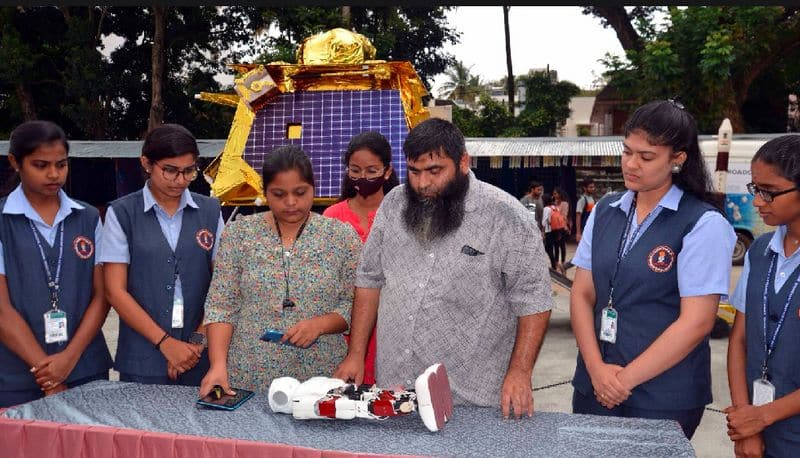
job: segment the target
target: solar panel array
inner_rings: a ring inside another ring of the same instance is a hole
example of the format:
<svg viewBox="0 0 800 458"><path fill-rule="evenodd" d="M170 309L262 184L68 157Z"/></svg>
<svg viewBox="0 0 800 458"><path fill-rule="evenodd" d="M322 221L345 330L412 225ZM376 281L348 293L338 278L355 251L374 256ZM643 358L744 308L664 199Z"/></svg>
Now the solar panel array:
<svg viewBox="0 0 800 458"><path fill-rule="evenodd" d="M402 148L408 129L398 90L358 90L352 91L312 91L281 94L273 101L257 112L244 151L244 160L260 173L265 158L274 147L290 144L301 146L311 159L316 180L316 196L321 197L338 197L345 170L342 158L350 139L361 132L374 130L386 137L392 147L392 164L401 182L405 182L406 168ZM289 125L300 124L302 131L300 138L287 139Z"/></svg>

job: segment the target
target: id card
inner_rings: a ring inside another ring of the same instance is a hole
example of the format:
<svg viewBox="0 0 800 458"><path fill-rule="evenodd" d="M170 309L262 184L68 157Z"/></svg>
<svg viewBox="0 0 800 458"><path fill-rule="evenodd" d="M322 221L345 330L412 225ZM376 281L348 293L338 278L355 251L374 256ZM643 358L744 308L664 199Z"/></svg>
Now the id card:
<svg viewBox="0 0 800 458"><path fill-rule="evenodd" d="M758 406L772 402L775 400L775 387L767 380L760 378L753 381L753 395L752 406Z"/></svg>
<svg viewBox="0 0 800 458"><path fill-rule="evenodd" d="M184 324L184 305L183 298L174 298L172 313L172 328L183 328Z"/></svg>
<svg viewBox="0 0 800 458"><path fill-rule="evenodd" d="M617 323L618 315L616 310L612 307L608 306L601 311L600 340L611 343L615 343L617 334Z"/></svg>
<svg viewBox="0 0 800 458"><path fill-rule="evenodd" d="M45 335L45 342L49 344L50 343L64 342L68 340L67 323L67 317L64 311L58 309L54 309L44 313Z"/></svg>

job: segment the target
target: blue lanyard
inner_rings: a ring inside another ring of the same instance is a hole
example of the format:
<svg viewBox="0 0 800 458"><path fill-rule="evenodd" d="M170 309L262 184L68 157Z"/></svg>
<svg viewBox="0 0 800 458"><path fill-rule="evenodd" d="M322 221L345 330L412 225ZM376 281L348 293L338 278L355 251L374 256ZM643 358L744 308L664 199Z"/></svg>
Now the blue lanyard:
<svg viewBox="0 0 800 458"><path fill-rule="evenodd" d="M613 295L614 287L619 270L619 267L622 260L629 252L639 235L640 230L644 227L654 212L650 211L640 225L638 225L632 237L629 237L638 198L638 193L634 193L634 197L628 212L625 229L621 235L618 249L618 253L614 273L610 282L609 302L609 306L613 306Z"/></svg>
<svg viewBox="0 0 800 458"><path fill-rule="evenodd" d="M52 309L56 311L58 300L59 284L63 260L64 240L64 222L59 222L59 236L60 244L55 277L52 276L46 254L45 254L39 233L32 220L28 220L40 253L42 262L47 276L47 282L50 293Z"/></svg>
<svg viewBox="0 0 800 458"><path fill-rule="evenodd" d="M792 299L800 282L800 276L798 276L794 283L785 303L778 323L771 338L768 343L767 334L767 321L768 299L768 289L772 284L772 275L774 270L776 270L777 254L773 252L770 268L768 272L766 281L764 285L763 294L762 314L764 334L764 341L765 355L762 367L762 379L766 379L768 362L771 355L775 348L778 335L782 327Z"/></svg>

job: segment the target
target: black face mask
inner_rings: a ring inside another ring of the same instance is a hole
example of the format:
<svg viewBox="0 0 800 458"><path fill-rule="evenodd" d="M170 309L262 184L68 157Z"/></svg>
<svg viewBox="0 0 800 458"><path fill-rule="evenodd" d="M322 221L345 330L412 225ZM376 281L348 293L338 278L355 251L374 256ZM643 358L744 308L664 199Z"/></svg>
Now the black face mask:
<svg viewBox="0 0 800 458"><path fill-rule="evenodd" d="M382 188L386 180L383 176L370 180L363 178L353 179L348 176L347 178L358 194L365 198L374 194Z"/></svg>

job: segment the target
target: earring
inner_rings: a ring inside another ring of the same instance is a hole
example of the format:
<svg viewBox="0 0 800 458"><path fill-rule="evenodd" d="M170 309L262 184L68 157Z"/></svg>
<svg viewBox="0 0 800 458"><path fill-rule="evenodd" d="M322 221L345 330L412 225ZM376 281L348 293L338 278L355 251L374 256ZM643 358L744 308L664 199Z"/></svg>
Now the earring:
<svg viewBox="0 0 800 458"><path fill-rule="evenodd" d="M679 174L682 168L681 164L673 164L671 171L674 174Z"/></svg>

